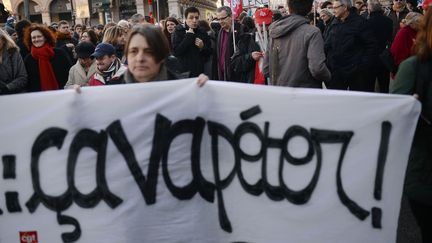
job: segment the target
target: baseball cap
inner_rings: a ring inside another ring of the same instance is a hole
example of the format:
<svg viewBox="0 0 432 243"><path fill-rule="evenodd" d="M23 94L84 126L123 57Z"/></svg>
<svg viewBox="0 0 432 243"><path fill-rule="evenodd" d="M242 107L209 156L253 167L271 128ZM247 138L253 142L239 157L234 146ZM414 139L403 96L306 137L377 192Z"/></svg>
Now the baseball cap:
<svg viewBox="0 0 432 243"><path fill-rule="evenodd" d="M115 49L111 44L107 43L101 43L97 45L95 50L93 54L91 54L91 57L97 58L101 57L105 55L109 55L110 56L114 54L115 54Z"/></svg>
<svg viewBox="0 0 432 243"><path fill-rule="evenodd" d="M272 23L272 18L273 14L271 10L267 8L261 8L255 12L255 22L260 25L264 24L263 23L267 25Z"/></svg>
<svg viewBox="0 0 432 243"><path fill-rule="evenodd" d="M91 56L95 51L95 47L92 43L88 42L81 42L75 47L75 51L76 53L78 58L87 58L91 57Z"/></svg>

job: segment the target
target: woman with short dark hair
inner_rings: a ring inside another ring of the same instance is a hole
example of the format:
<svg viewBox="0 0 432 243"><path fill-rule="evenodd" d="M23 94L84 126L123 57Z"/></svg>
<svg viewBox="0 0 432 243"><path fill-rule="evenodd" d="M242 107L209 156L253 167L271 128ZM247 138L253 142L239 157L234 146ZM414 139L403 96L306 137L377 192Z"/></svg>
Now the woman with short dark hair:
<svg viewBox="0 0 432 243"><path fill-rule="evenodd" d="M136 27L132 29L125 47L125 56L128 63L128 69L124 75L122 83L142 83L147 82L188 78L188 73L180 73L175 59L168 56L170 55L168 42L162 31L159 27L148 24L147 25ZM198 78L198 84L201 85L209 78L202 74Z"/></svg>

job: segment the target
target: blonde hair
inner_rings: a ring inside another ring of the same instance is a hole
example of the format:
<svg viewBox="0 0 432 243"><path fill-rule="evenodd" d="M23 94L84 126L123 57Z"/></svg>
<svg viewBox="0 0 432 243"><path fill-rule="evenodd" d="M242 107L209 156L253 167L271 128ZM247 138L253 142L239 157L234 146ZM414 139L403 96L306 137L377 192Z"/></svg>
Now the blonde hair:
<svg viewBox="0 0 432 243"><path fill-rule="evenodd" d="M102 42L111 44L114 46L118 44L117 42L117 38L124 34L124 30L119 26L113 26L109 28L108 28L104 34L104 36Z"/></svg>
<svg viewBox="0 0 432 243"><path fill-rule="evenodd" d="M19 48L9 35L7 32L2 29L0 29L0 39L4 42L4 46L8 51L13 50L19 50Z"/></svg>

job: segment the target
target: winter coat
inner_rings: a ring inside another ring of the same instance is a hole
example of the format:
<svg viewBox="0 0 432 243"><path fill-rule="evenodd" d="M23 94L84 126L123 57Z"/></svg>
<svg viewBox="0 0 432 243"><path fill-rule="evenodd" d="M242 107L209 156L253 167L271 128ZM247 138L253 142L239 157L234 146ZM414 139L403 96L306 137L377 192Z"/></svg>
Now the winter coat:
<svg viewBox="0 0 432 243"><path fill-rule="evenodd" d="M417 127L412 145L407 168L405 182L405 192L409 199L422 203L426 205L432 206L432 125L428 124L420 117ZM398 94L406 94L410 95L414 93L421 93L415 91L416 76L419 75L417 82L431 82L432 68L432 61L422 64L418 64L418 60L415 55L402 62L400 66L395 80L391 83L390 92ZM430 119L432 116L432 85L429 83L428 89L422 91L424 94L419 94L423 107L422 114Z"/></svg>
<svg viewBox="0 0 432 243"><path fill-rule="evenodd" d="M210 39L206 31L200 28L194 29L194 33L185 33L190 28L186 25L179 24L181 25L177 25L172 37L173 53L178 59L182 65L182 71L185 72L189 71L192 77L195 77L204 72L204 64L209 58L212 52ZM198 38L202 40L204 44L204 48L200 49L195 45L195 39Z"/></svg>
<svg viewBox="0 0 432 243"><path fill-rule="evenodd" d="M390 12L388 16L392 21L393 26L392 31L392 40L394 39L396 35L400 28L400 23L406 16L409 12L409 10L405 8L400 12L399 11L399 16L394 10L390 11Z"/></svg>
<svg viewBox="0 0 432 243"><path fill-rule="evenodd" d="M401 62L409 57L413 54L412 49L413 44L417 34L417 31L412 28L408 25L399 30L392 44L391 48L391 52L395 62L395 65L398 66Z"/></svg>
<svg viewBox="0 0 432 243"><path fill-rule="evenodd" d="M221 80L232 81L239 81L239 80L236 73L234 72L232 64L232 57L234 54L234 45L237 45L238 38L237 31L239 27L238 25L235 25L235 33L234 31L235 39L235 43L233 38L232 27L228 33L227 34L228 41L227 42L227 47L225 51L224 66L225 73ZM217 60L221 59L220 58L220 54L222 34L225 30L221 29L218 34L216 44L216 50ZM219 70L219 65L218 67L218 72Z"/></svg>
<svg viewBox="0 0 432 243"><path fill-rule="evenodd" d="M109 84L115 84L120 83L122 82L123 74L126 72L127 68L126 66L122 65L120 67L114 74L111 78L109 82L110 83L107 83L102 75L96 72L90 77L89 82L88 81L89 86L99 86Z"/></svg>
<svg viewBox="0 0 432 243"><path fill-rule="evenodd" d="M27 77L27 73L22 59L18 50L19 49L12 48L8 50L5 48L2 53L2 62L0 65L0 83L6 86L8 90L6 93L12 94L17 93L24 91L27 87L28 80Z"/></svg>
<svg viewBox="0 0 432 243"><path fill-rule="evenodd" d="M73 39L71 34L67 35L60 32L57 32L57 38L56 47L62 49L67 53L71 63L73 63L77 60L76 59L74 56L74 48L67 47L66 44L73 44L75 47L78 43L74 38Z"/></svg>
<svg viewBox="0 0 432 243"><path fill-rule="evenodd" d="M88 82L93 74L96 72L96 62L94 61L90 67L87 73L85 71L81 64L80 64L78 60L77 62L74 66L73 65L69 71L69 73L68 80L64 88L68 88L68 87L76 84L81 86L85 86L88 85Z"/></svg>
<svg viewBox="0 0 432 243"><path fill-rule="evenodd" d="M234 55L232 63L233 64L234 72L238 74L238 80L242 82L249 83L254 83L256 62L252 57L252 52L260 51L260 47L255 41L255 36L253 32L251 33L244 33L239 36L238 47L237 51Z"/></svg>
<svg viewBox="0 0 432 243"><path fill-rule="evenodd" d="M268 55L265 55L264 62L264 68L263 72L265 76L270 77L272 85L298 87L321 88L322 82L329 81L331 77L330 73L326 66L325 62L324 45L322 36L320 30L316 27L309 24L309 20L306 17L294 14L291 14L272 24L269 29L269 33L270 39L268 47Z"/></svg>
<svg viewBox="0 0 432 243"><path fill-rule="evenodd" d="M387 45L391 44L392 38L392 21L388 17L384 16L383 11L374 11L376 12L371 12L368 21L367 20L368 29L372 30L373 34L376 38L377 42L377 46L375 56L372 60L374 61L374 66L379 66L383 68L379 55L383 52Z"/></svg>
<svg viewBox="0 0 432 243"><path fill-rule="evenodd" d="M366 72L374 63L373 58L376 56L377 42L371 30L368 26L366 20L358 14L355 8L351 8L349 15L343 22L337 18L329 34L328 40L325 44L325 49L327 56L327 65L333 75L337 71L337 75L348 76L352 75L353 73Z"/></svg>
<svg viewBox="0 0 432 243"><path fill-rule="evenodd" d="M68 74L72 64L69 59L66 52L62 49L58 48L54 48L54 57L50 61L56 78L58 83L59 88L63 88L68 80ZM33 58L32 54L28 54L24 61L26 69L28 73L28 79L29 91L41 91L41 86L39 69L39 65L37 60Z"/></svg>

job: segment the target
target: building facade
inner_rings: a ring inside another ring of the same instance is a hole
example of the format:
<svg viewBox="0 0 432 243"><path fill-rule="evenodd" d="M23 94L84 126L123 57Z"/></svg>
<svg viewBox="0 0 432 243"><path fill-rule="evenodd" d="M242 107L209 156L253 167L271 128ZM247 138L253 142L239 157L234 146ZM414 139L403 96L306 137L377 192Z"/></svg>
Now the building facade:
<svg viewBox="0 0 432 243"><path fill-rule="evenodd" d="M109 22L117 22L121 19L129 19L134 13L139 13L145 16L152 16L156 21L170 16L174 16L178 18L182 18L185 9L190 6L196 7L200 10L202 18L205 18L216 11L216 4L218 0L29 0L30 21L40 23L49 24L63 20L67 20L73 24L78 23L90 25L101 24L105 24ZM11 5L12 11L18 15L18 19L24 19L24 7L23 0L12 0Z"/></svg>

